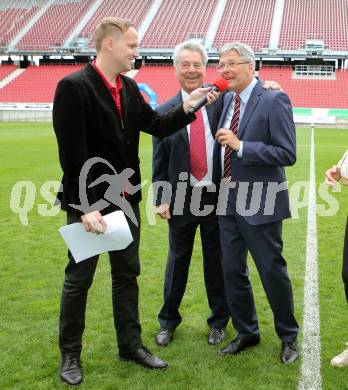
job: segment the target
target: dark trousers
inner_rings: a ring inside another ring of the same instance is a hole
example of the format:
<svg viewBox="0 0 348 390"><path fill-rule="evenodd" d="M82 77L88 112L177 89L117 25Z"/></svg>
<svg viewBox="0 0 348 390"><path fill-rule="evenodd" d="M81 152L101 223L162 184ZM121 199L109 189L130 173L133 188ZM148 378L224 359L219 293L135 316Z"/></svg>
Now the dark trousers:
<svg viewBox="0 0 348 390"><path fill-rule="evenodd" d="M208 301L211 313L207 321L209 326L220 328L226 327L229 316L225 295L223 281L221 261L221 252L219 239L218 220L216 215L211 215L199 217L188 213L187 215L179 216L174 216L168 221L169 225L169 250L165 275L164 290L164 304L158 316L160 326L165 328L174 329L179 325L182 319L179 311L179 307L185 291L196 231L199 225L200 230L203 256L204 277Z"/></svg>
<svg viewBox="0 0 348 390"><path fill-rule="evenodd" d="M344 242L343 255L342 274L343 279L344 283L345 292L347 303L348 301L348 216L347 218L346 225Z"/></svg>
<svg viewBox="0 0 348 390"><path fill-rule="evenodd" d="M134 241L124 250L108 252L111 268L113 313L119 351L122 354L130 353L141 346L141 328L138 313L138 292L137 277L140 272L139 254L140 222L139 206L137 205L134 210L139 226L137 227L127 218ZM98 255L76 264L70 252L68 252L69 261L65 271L65 278L62 292L60 316L59 345L62 354L80 354L82 347L82 337L85 325L85 314L88 291L92 283L98 260ZM81 222L80 216L68 215L68 223Z"/></svg>
<svg viewBox="0 0 348 390"><path fill-rule="evenodd" d="M220 236L223 255L223 268L227 300L233 324L237 331L240 338L245 339L252 337L259 337L259 329L252 289L248 276L247 259L248 249L253 258L262 282L265 292L273 313L276 332L282 341L293 341L298 335L298 325L294 316L292 285L288 276L286 262L282 255L282 221L261 225L249 225L244 218L238 215L219 217Z"/></svg>

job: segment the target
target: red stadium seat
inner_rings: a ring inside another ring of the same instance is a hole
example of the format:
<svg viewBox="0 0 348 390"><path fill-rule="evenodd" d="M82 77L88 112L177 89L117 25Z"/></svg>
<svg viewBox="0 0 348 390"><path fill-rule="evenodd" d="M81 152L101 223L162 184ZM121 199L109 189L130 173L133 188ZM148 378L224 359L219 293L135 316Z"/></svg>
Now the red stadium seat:
<svg viewBox="0 0 348 390"><path fill-rule="evenodd" d="M131 20L137 29L139 27L145 16L152 4L153 0L144 0L140 2L126 2L123 0L104 0L99 7L95 13L83 29L80 34L81 38L82 37L88 38L90 47L94 47L94 32L97 25L102 19L108 16L116 16Z"/></svg>
<svg viewBox="0 0 348 390"><path fill-rule="evenodd" d="M219 48L224 44L235 41L241 41L250 45L255 50L268 47L272 23L275 0L264 0L260 1L248 0L228 0L214 42L214 47Z"/></svg>
<svg viewBox="0 0 348 390"><path fill-rule="evenodd" d="M78 70L83 66L81 65L43 65L41 66L30 66L21 74L3 88L0 88L0 102L27 103L51 103L53 100L55 90L59 80L68 74Z"/></svg>
<svg viewBox="0 0 348 390"><path fill-rule="evenodd" d="M179 43L189 38L190 34L203 37L206 33L215 8L218 0L180 0L180 2L173 0L164 0L154 19L146 33L141 43L141 47L162 48L160 47L168 48L173 47Z"/></svg>
<svg viewBox="0 0 348 390"><path fill-rule="evenodd" d="M307 0L285 0L284 13L279 46L284 49L297 49L304 47L307 39L320 39L324 40L325 45L332 50L348 50L348 2L344 0L309 1Z"/></svg>
<svg viewBox="0 0 348 390"><path fill-rule="evenodd" d="M28 2L14 1L8 2L2 5L0 12L0 46L8 46L9 44L14 38L25 26L29 21L37 12L39 8L39 4L36 5L35 3L28 5Z"/></svg>
<svg viewBox="0 0 348 390"><path fill-rule="evenodd" d="M292 67L268 67L264 66L259 72L260 78L264 80L274 80L280 83L285 92L290 96L293 107L316 108L348 108L348 71L336 71L336 79L329 80L325 79L292 79Z"/></svg>
<svg viewBox="0 0 348 390"><path fill-rule="evenodd" d="M17 46L17 49L29 51L33 50L52 51L54 47L61 46L69 36L69 35L77 24L86 13L93 3L93 0L81 0L77 1L71 0L64 0L51 5L20 41Z"/></svg>

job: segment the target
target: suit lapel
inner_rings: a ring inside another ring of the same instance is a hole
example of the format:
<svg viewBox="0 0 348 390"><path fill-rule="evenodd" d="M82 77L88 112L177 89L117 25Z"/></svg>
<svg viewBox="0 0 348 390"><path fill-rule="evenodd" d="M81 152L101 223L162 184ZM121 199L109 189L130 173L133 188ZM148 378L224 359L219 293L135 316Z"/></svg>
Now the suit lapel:
<svg viewBox="0 0 348 390"><path fill-rule="evenodd" d="M209 104L211 105L206 106L206 109L208 120L210 127L211 133L214 139L216 131L216 129L214 133L214 117L215 113L214 104Z"/></svg>
<svg viewBox="0 0 348 390"><path fill-rule="evenodd" d="M228 110L233 101L234 93L230 92L226 94L224 98L224 104L223 109L220 120L218 126L218 128L222 128L226 119L227 113L228 115Z"/></svg>
<svg viewBox="0 0 348 390"><path fill-rule="evenodd" d="M255 108L256 107L263 92L263 88L262 84L259 80L253 89L242 117L239 127L237 135L239 139L241 138L245 130L247 124Z"/></svg>
<svg viewBox="0 0 348 390"><path fill-rule="evenodd" d="M111 94L104 82L94 68L92 64L88 63L85 68L87 75L88 78L90 78L97 91L98 94L103 100L111 109L115 116L121 123L121 119L117 109L116 110L115 103ZM127 106L126 105L122 100L122 108ZM122 98L125 98L124 94L122 94ZM124 88L124 84L122 83L122 84Z"/></svg>
<svg viewBox="0 0 348 390"><path fill-rule="evenodd" d="M121 92L120 90L121 100L121 105L122 111L123 123L127 123L127 112L128 108L127 99L125 91L125 86L123 80L121 76L122 88ZM119 111L117 110L116 110L117 112Z"/></svg>
<svg viewBox="0 0 348 390"><path fill-rule="evenodd" d="M230 92L228 92L224 97L224 104L221 116L218 125L218 129L223 128L229 108L232 103L234 95L234 93ZM221 176L221 145L217 142L219 141L215 140L213 156L214 166L213 172L218 172L220 178Z"/></svg>

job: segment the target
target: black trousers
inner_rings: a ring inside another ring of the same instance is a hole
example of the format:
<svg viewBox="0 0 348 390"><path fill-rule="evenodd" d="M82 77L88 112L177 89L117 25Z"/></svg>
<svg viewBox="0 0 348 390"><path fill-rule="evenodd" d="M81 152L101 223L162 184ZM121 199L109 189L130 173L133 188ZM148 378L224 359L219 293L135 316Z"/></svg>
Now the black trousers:
<svg viewBox="0 0 348 390"><path fill-rule="evenodd" d="M249 225L244 218L237 215L219 216L220 233L223 256L223 268L227 300L233 324L238 333L238 337L243 339L259 337L259 329L251 284L248 276L247 257L248 249L253 258L273 313L276 332L282 341L287 342L296 340L298 332L298 325L294 316L293 297L291 282L288 276L286 262L282 255L283 244L282 239L282 221L260 225Z"/></svg>
<svg viewBox="0 0 348 390"><path fill-rule="evenodd" d="M139 254L140 222L139 206L135 205L133 210L138 221L138 228L127 218L134 241L124 250L108 252L111 268L113 313L119 351L122 354L130 353L141 346L141 329L138 312L138 292L137 277L140 272ZM65 271L65 278L62 292L60 313L59 346L62 354L80 354L82 347L82 337L85 325L85 314L88 291L92 283L99 255L78 263L75 262L70 252L68 252L69 261ZM80 216L75 215L68 215L68 223L81 222Z"/></svg>
<svg viewBox="0 0 348 390"><path fill-rule="evenodd" d="M348 304L348 216L347 218L346 225L344 242L343 255L342 274L343 279L344 283L345 293L347 302Z"/></svg>
<svg viewBox="0 0 348 390"><path fill-rule="evenodd" d="M165 328L174 329L180 324L182 318L179 312L179 307L185 291L196 231L199 226L200 230L203 257L204 278L208 301L211 313L207 320L209 326L220 328L226 327L229 317L229 313L225 295L222 271L220 242L219 237L218 219L214 211L211 215L201 216L195 216L190 213L186 204L184 215L173 216L169 221L169 249L165 274L164 291L164 303L158 315L160 326ZM214 205L216 201L214 197L202 196L203 204L210 204Z"/></svg>

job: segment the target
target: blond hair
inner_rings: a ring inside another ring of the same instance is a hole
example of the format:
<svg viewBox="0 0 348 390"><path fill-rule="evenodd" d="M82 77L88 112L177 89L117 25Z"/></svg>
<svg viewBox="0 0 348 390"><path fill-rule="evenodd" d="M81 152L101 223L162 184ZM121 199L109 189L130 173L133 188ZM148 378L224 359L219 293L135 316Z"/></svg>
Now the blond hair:
<svg viewBox="0 0 348 390"><path fill-rule="evenodd" d="M124 33L131 27L135 26L128 20L123 19L118 17L106 17L100 22L96 28L95 39L95 43L96 51L99 52L101 48L102 41L107 37L112 35L115 31L117 32Z"/></svg>

